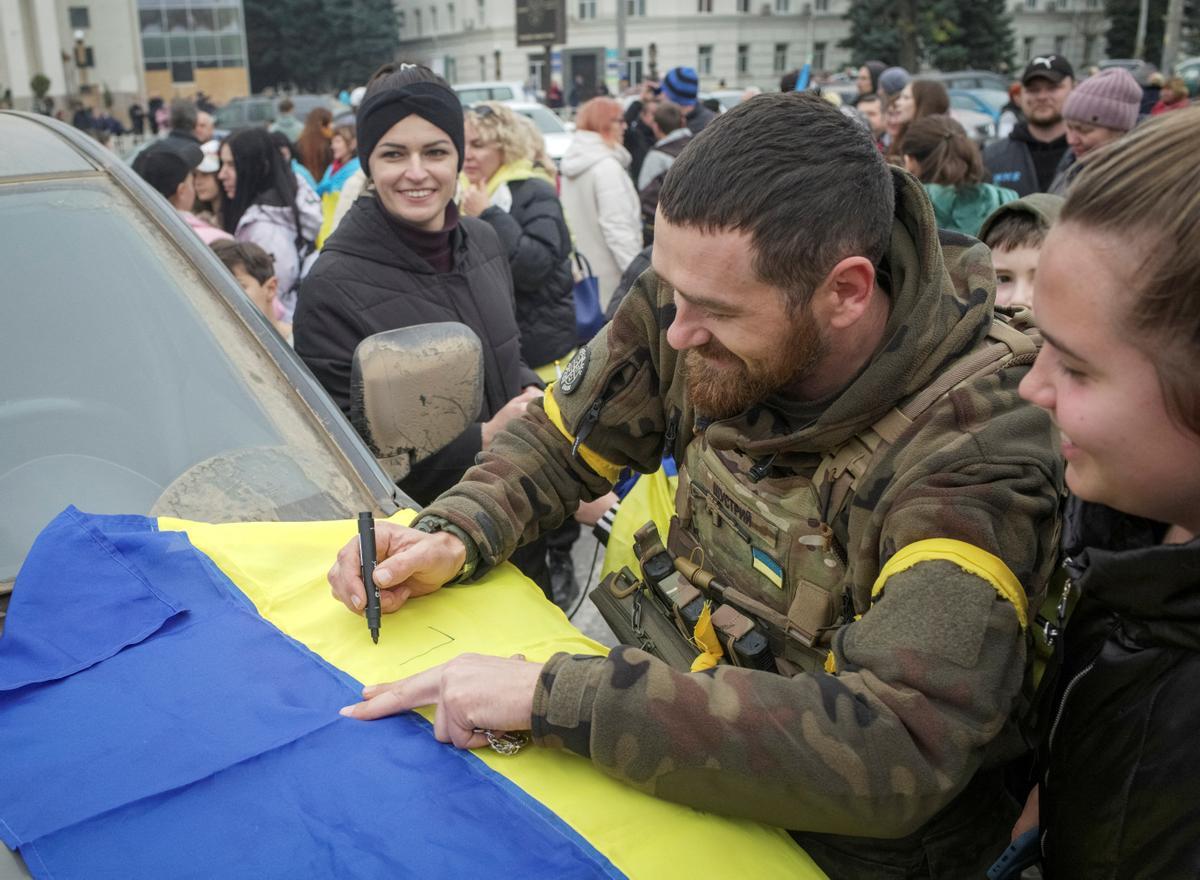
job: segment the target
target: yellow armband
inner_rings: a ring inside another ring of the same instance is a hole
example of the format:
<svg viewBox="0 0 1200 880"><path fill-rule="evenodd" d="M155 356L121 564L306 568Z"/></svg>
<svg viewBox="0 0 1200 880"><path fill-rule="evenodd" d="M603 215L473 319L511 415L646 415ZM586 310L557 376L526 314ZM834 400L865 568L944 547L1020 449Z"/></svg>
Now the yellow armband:
<svg viewBox="0 0 1200 880"><path fill-rule="evenodd" d="M872 597L879 594L890 577L919 563L929 561L948 561L989 583L1001 597L1012 604L1022 629L1026 630L1028 623L1027 597L1019 581L1003 561L989 552L968 543L952 539L926 539L907 545L893 555L881 570L872 588Z"/></svg>
<svg viewBox="0 0 1200 880"><path fill-rule="evenodd" d="M584 462L599 475L614 484L622 471L620 466L608 461L581 443L578 449L580 455ZM569 442L574 444L575 438L566 427L560 410L553 393L554 389L553 385L546 389L543 406L548 417Z"/></svg>

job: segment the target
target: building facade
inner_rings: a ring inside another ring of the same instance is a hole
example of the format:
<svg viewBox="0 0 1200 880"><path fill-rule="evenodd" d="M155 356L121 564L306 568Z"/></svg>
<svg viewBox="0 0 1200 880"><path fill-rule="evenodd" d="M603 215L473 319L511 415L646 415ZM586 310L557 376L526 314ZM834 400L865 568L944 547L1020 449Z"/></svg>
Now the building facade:
<svg viewBox="0 0 1200 880"><path fill-rule="evenodd" d="M250 93L242 0L79 0L0 0L0 95L11 89L11 103L18 109L34 108L33 78L40 73L50 81L48 95L56 109L66 109L75 100L96 107L110 100L114 115L125 119L128 105L157 96L167 101L202 91L218 102Z"/></svg>
<svg viewBox="0 0 1200 880"><path fill-rule="evenodd" d="M816 70L836 71L848 65L851 52L838 44L850 35L845 15L851 0L567 0L567 42L551 48L551 74L568 92L577 75L589 91L603 80L612 90L625 75L635 82L644 76L656 77L675 65L693 66L700 75L702 89L759 87L777 89L781 75L809 61ZM429 65L454 83L482 80L522 81L540 77L545 60L543 48L515 46L515 2L496 3L489 0L395 0L400 27L400 58ZM1104 35L1108 27L1101 0L1013 0L1014 53L1018 68L1034 56L1058 51L1079 68L1104 58ZM617 2L626 3L625 58L617 57Z"/></svg>
<svg viewBox="0 0 1200 880"><path fill-rule="evenodd" d="M146 93L168 99L203 92L218 104L231 98L248 95L250 91L242 0L137 0L138 31L145 68Z"/></svg>

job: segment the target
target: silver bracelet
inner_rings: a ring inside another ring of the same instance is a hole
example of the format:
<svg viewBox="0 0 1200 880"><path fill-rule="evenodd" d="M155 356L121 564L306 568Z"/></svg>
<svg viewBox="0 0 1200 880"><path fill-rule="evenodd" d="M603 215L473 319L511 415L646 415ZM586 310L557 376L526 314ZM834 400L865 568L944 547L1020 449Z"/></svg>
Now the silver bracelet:
<svg viewBox="0 0 1200 880"><path fill-rule="evenodd" d="M491 748L499 754L507 756L515 755L530 741L526 734L518 732L492 731L494 730L476 728L475 732L484 734Z"/></svg>

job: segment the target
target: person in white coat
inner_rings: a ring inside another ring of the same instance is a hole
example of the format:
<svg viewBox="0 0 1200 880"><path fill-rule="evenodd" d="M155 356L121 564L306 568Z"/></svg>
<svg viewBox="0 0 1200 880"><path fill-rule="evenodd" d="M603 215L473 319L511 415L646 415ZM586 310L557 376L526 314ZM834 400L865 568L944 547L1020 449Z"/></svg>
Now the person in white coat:
<svg viewBox="0 0 1200 880"><path fill-rule="evenodd" d="M227 139L220 147L221 168L217 175L225 196L222 220L225 228L236 240L254 242L273 257L278 286L279 319L291 322L300 282L315 258L315 242L321 223L320 201L314 192L300 181L284 161L264 128L242 129Z"/></svg>
<svg viewBox="0 0 1200 880"><path fill-rule="evenodd" d="M619 102L611 98L597 97L586 102L577 114L575 136L561 163L562 182L561 199L568 224L573 235L576 249L588 260L599 282L602 308L607 306L625 270L642 248L639 198L627 171L632 158L622 144L625 122Z"/></svg>

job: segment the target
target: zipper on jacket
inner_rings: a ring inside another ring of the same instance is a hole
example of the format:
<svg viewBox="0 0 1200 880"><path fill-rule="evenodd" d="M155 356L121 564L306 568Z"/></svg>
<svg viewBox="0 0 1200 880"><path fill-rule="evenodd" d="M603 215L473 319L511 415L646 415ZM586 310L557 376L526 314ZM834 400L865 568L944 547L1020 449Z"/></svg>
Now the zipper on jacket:
<svg viewBox="0 0 1200 880"><path fill-rule="evenodd" d="M678 425L681 415L679 410L673 408L672 413L667 425L664 440L664 453L674 456L675 454L674 446L677 435Z"/></svg>
<svg viewBox="0 0 1200 880"><path fill-rule="evenodd" d="M578 457L578 449L583 444L594 428L597 423L605 401L601 395L592 403L588 410L572 445L572 456Z"/></svg>
<svg viewBox="0 0 1200 880"><path fill-rule="evenodd" d="M1054 738L1063 715L1067 702L1072 691L1081 679L1092 670L1098 660L1094 659L1074 676L1065 688L1049 734L1048 743L1048 751L1052 750ZM1049 780L1048 771L1045 779Z"/></svg>

